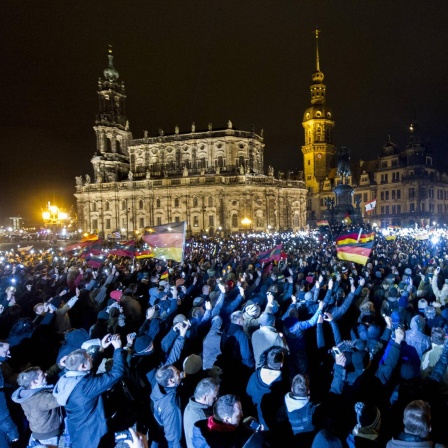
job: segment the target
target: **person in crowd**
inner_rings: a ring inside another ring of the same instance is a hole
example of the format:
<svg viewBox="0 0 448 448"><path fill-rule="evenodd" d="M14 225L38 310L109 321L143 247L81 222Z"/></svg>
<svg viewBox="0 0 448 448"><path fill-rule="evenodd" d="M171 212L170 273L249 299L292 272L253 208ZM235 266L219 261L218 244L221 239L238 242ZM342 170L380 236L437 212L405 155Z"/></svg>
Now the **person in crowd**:
<svg viewBox="0 0 448 448"><path fill-rule="evenodd" d="M113 356L113 365L110 371L97 375L93 373L94 366L92 357L84 350L80 349L74 351L67 355L60 363L65 367L65 372L58 381L53 392L59 405L64 406L67 417L67 428L73 448L82 448L87 446L110 447L112 435L108 431L103 402L102 394L118 382L123 376L125 364L125 355L119 335L112 335L108 334L101 340L101 345L104 350L112 345L114 349Z"/></svg>
<svg viewBox="0 0 448 448"><path fill-rule="evenodd" d="M64 430L62 409L53 394L53 385L47 385L46 374L38 367L30 367L20 373L17 381L20 387L12 394L12 400L21 406L28 421L31 434L28 444L30 446L36 446L37 444L46 445L58 446L60 437Z"/></svg>
<svg viewBox="0 0 448 448"><path fill-rule="evenodd" d="M195 448L193 441L193 428L196 421L206 419L213 414L213 406L219 395L219 383L213 378L209 377L202 379L197 385L192 398L191 396L183 414L183 425L186 444L188 448Z"/></svg>

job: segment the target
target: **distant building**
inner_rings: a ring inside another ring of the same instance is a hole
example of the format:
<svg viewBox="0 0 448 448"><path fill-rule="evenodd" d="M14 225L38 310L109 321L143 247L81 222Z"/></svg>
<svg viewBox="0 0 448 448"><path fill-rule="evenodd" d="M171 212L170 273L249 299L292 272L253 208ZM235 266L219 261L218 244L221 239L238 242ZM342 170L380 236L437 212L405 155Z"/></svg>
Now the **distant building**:
<svg viewBox="0 0 448 448"><path fill-rule="evenodd" d="M359 203L363 214L363 221L379 227L399 226L404 227L443 225L448 224L448 176L437 167L431 149L423 144L419 136L417 124L413 123L410 127L409 141L406 147L401 149L389 140L379 152L376 159L368 161L351 162L346 176L342 178L339 173L336 157L338 152L333 140L333 131L335 123L332 111L326 103L326 87L323 83L324 75L320 69L318 42L318 33L316 30L316 71L312 74L311 95L311 106L305 110L302 123L304 130L304 143L302 147L305 185L308 191L307 206L307 223L314 228L318 219L325 217L328 202L335 199L334 188L341 183L347 183L353 187L353 205ZM370 211L366 211L365 205L376 199L376 206Z"/></svg>
<svg viewBox="0 0 448 448"><path fill-rule="evenodd" d="M275 176L273 167L264 167L264 146L263 132L236 130L230 120L225 128L215 129L210 122L206 130L197 130L194 122L188 132L181 132L176 125L173 133L166 133L160 128L158 136L149 136L145 130L143 138L133 139L125 113L125 87L113 65L113 57L110 50L108 67L104 71L104 80L100 78L98 82L99 111L94 127L98 149L91 161L93 168L93 179L88 175L76 178L76 194L79 224L85 231L96 232L105 237L117 232L128 237L137 236L145 227L186 220L189 235L201 234L220 235L251 230L260 231L286 229L298 230L306 227L306 204L307 192L302 174L279 173Z"/></svg>

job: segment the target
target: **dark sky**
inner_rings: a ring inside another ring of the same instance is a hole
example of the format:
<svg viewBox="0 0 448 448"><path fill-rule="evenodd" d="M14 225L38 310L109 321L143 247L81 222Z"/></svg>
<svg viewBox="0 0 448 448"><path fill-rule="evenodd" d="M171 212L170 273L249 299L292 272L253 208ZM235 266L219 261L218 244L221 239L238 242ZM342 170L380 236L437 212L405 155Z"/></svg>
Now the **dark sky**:
<svg viewBox="0 0 448 448"><path fill-rule="evenodd" d="M422 138L431 145L436 155L442 157L448 155L448 26L448 1L333 0L225 0L146 0L118 1L114 0L40 1L3 0L0 6L0 224L7 223L10 216L23 216L25 225L37 219L48 201L67 208L74 204L75 176L92 172L90 160L95 151L94 121L97 110L97 82L107 64L108 44L113 46L114 64L127 89L127 114L134 137L142 137L144 128L152 135L157 135L159 126L169 135L177 124L186 133L194 120L197 130L205 129L210 120L216 128L225 127L229 118L237 129L264 129L266 166L271 163L277 170L302 169L303 113L310 103L309 87L315 66L315 40L311 31L317 26L321 31L319 42L321 67L327 87L327 104L334 110L336 145L350 148L353 160L376 158L388 136L402 148L407 142L409 124L417 118Z"/></svg>

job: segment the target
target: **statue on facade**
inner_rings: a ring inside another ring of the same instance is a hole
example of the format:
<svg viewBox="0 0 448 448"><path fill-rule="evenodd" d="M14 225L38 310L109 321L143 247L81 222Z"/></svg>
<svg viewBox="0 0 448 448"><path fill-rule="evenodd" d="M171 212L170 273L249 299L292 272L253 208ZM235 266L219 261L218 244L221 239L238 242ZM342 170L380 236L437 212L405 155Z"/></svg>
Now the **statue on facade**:
<svg viewBox="0 0 448 448"><path fill-rule="evenodd" d="M260 134L261 138L264 138L264 129L261 129Z"/></svg>
<svg viewBox="0 0 448 448"><path fill-rule="evenodd" d="M211 131L212 131L213 127L212 128L212 124L210 121L208 124L208 130Z"/></svg>
<svg viewBox="0 0 448 448"><path fill-rule="evenodd" d="M240 175L243 175L244 173L244 169L243 165L240 165L239 169Z"/></svg>
<svg viewBox="0 0 448 448"><path fill-rule="evenodd" d="M85 176L85 183L86 185L90 184L91 180L90 176L87 174Z"/></svg>
<svg viewBox="0 0 448 448"><path fill-rule="evenodd" d="M191 132L194 133L196 128L195 123L194 121L191 126Z"/></svg>
<svg viewBox="0 0 448 448"><path fill-rule="evenodd" d="M250 169L249 165L247 165L246 170L246 174L249 174L250 173Z"/></svg>
<svg viewBox="0 0 448 448"><path fill-rule="evenodd" d="M270 176L274 176L274 169L271 164L270 166L269 164L268 169L268 175Z"/></svg>
<svg viewBox="0 0 448 448"><path fill-rule="evenodd" d="M130 127L129 122L129 120L126 120L125 129L127 131L128 131Z"/></svg>
<svg viewBox="0 0 448 448"><path fill-rule="evenodd" d="M75 176L76 186L82 186L82 176Z"/></svg>
<svg viewBox="0 0 448 448"><path fill-rule="evenodd" d="M232 129L233 125L231 121L229 120L227 124L228 129Z"/></svg>
<svg viewBox="0 0 448 448"><path fill-rule="evenodd" d="M219 175L220 173L221 168L218 166L216 168L216 174Z"/></svg>
<svg viewBox="0 0 448 448"><path fill-rule="evenodd" d="M344 179L345 179L351 174L350 165L350 151L349 149L345 147L341 147L338 152L337 155L337 171L338 175L342 178L342 183L344 183Z"/></svg>
<svg viewBox="0 0 448 448"><path fill-rule="evenodd" d="M129 181L133 181L133 174L131 170L129 170L128 175L128 179Z"/></svg>
<svg viewBox="0 0 448 448"><path fill-rule="evenodd" d="M147 138L148 136L148 131L146 130L144 130L144 138Z"/></svg>
<svg viewBox="0 0 448 448"><path fill-rule="evenodd" d="M175 127L175 134L178 135L179 133L179 127L177 124Z"/></svg>
<svg viewBox="0 0 448 448"><path fill-rule="evenodd" d="M183 176L186 177L188 176L189 172L187 166L184 166L183 171Z"/></svg>
<svg viewBox="0 0 448 448"><path fill-rule="evenodd" d="M159 136L163 136L164 134L164 133L163 129L159 128L158 130L159 132Z"/></svg>
<svg viewBox="0 0 448 448"><path fill-rule="evenodd" d="M148 168L146 171L146 179L150 179L151 175L150 171Z"/></svg>
<svg viewBox="0 0 448 448"><path fill-rule="evenodd" d="M164 177L167 178L168 176L168 170L165 169L163 172Z"/></svg>
<svg viewBox="0 0 448 448"><path fill-rule="evenodd" d="M200 174L201 176L205 175L205 168L203 167L201 167Z"/></svg>

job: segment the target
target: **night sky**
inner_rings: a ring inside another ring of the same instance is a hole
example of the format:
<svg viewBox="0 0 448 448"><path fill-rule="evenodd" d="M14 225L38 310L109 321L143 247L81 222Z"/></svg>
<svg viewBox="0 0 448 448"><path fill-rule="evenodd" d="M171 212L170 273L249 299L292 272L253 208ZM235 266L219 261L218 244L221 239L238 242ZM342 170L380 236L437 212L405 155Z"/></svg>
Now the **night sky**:
<svg viewBox="0 0 448 448"><path fill-rule="evenodd" d="M342 1L308 0L234 0L172 1L164 0L124 1L78 0L73 2L9 0L0 4L0 152L0 224L9 224L9 216L23 216L25 225L39 220L41 210L48 201L68 209L75 204L75 175L92 174L90 160L96 150L93 126L98 107L97 82L107 65L108 46L112 44L115 66L126 86L127 115L134 138L141 138L145 129L154 136L160 127L169 135L177 124L186 133L194 120L197 130L206 129L209 121L216 128L225 127L229 118L236 129L265 131L265 167L271 163L276 170L302 170L303 112L310 103L309 87L315 66L315 40L312 29L319 28L320 65L327 88L327 104L332 108L335 120L335 144L350 148L353 160L376 158L388 137L402 148L407 142L410 122L418 119L420 134L425 142L430 142L436 156L448 155L448 26L448 1L346 0Z"/></svg>

